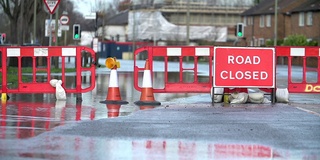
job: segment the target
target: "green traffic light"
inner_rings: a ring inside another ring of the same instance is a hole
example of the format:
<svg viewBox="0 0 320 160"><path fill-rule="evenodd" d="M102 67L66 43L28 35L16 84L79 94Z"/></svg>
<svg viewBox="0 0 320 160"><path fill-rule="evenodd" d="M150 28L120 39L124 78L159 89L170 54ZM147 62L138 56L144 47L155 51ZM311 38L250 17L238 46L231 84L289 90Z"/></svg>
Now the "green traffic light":
<svg viewBox="0 0 320 160"><path fill-rule="evenodd" d="M242 37L243 34L241 33L243 32L239 32L237 33L238 37Z"/></svg>
<svg viewBox="0 0 320 160"><path fill-rule="evenodd" d="M79 34L75 34L74 37L75 39L79 39Z"/></svg>

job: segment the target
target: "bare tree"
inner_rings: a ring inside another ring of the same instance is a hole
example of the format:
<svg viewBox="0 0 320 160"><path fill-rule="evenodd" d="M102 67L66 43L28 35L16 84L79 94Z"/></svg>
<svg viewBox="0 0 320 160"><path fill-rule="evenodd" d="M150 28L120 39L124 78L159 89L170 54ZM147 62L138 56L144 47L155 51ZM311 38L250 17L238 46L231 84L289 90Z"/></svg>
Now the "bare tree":
<svg viewBox="0 0 320 160"><path fill-rule="evenodd" d="M10 24L10 32L7 37L8 41L12 43L17 43L18 41L21 43L23 42L22 37L23 39L23 35L18 37L18 35L22 35L23 31L19 30L18 24L19 24L19 19L23 19L25 23L21 24L20 25L25 27L29 26L28 24L33 21L32 19L33 15L33 11L34 1L32 0L25 1L17 0L0 0L0 5L9 20ZM43 5L43 1L38 0L37 3L37 13L43 11L42 7ZM23 28L24 31L26 29L26 34L28 30L28 28ZM21 8L23 8L23 13L21 9Z"/></svg>

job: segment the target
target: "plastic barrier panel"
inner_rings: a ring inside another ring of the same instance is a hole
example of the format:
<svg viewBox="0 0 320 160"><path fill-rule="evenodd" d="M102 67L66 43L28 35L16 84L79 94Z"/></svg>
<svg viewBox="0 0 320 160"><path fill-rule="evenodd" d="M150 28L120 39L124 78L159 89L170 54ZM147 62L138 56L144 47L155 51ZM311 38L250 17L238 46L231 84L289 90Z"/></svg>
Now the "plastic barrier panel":
<svg viewBox="0 0 320 160"><path fill-rule="evenodd" d="M50 85L50 79L57 79L62 80L62 87L65 89L66 93L84 93L93 90L95 86L95 52L90 48L79 46L70 47L66 46L53 47L43 46L30 46L26 47L0 47L1 55L1 68L0 72L1 78L1 93L55 93L55 88ZM88 85L82 86L85 76L90 77L90 84ZM70 74L71 80L67 79L67 74ZM90 57L91 61L88 64L88 59L85 57Z"/></svg>
<svg viewBox="0 0 320 160"><path fill-rule="evenodd" d="M143 67L139 67L137 63L139 54L143 55L139 57L142 57L149 60L151 74L153 74L153 66L156 62L159 63L159 61L163 62L164 74L164 83L163 88L158 88L154 87L153 92L158 93L186 93L184 92L193 93L209 93L211 89L212 85L212 78L208 78L207 80L200 80L201 74L208 74L207 77L212 77L212 67L213 51L213 47L201 46L172 46L168 47L160 46L155 47L145 47L135 50L134 55L134 86L136 90L141 91L141 88L138 83L142 81L139 78L139 73L146 69ZM168 78L170 73L178 74L177 79L173 80ZM203 72L200 71L201 67L202 67Z"/></svg>
<svg viewBox="0 0 320 160"><path fill-rule="evenodd" d="M299 47L285 46L283 47L275 47L277 55L277 57L283 57L287 58L288 72L288 87L289 93L320 93L320 47ZM302 74L293 74L293 70L300 73Z"/></svg>

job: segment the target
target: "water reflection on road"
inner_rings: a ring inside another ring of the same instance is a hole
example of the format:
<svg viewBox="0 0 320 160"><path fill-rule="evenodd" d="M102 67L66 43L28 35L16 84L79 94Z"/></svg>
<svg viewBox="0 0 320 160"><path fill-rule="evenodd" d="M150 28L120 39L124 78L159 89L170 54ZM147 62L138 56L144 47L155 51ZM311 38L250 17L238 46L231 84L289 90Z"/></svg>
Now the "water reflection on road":
<svg viewBox="0 0 320 160"><path fill-rule="evenodd" d="M72 94L67 94L67 101L56 101L54 94L9 94L10 98L7 102L1 104L1 130L0 134L2 139L27 138L35 136L46 131L48 131L57 126L82 120L95 120L103 118L112 118L120 116L125 116L135 111L154 108L154 106L135 106L132 102L140 100L140 93L133 88L133 77L131 72L123 72L118 74L120 92L122 99L128 101L128 105L103 104L98 102L106 99L108 89L109 77L109 72L97 75L96 80L96 88L91 92L82 94L83 101L79 102L76 101L76 95ZM175 98L186 97L194 94L169 94L154 94L156 100L162 102L171 100ZM155 73L155 77L159 77L154 80L156 82L159 88L159 84L163 84L163 73ZM84 82L83 87L86 87L86 83L90 83L90 75L84 75L82 78ZM68 85L75 85L72 83L74 77L67 77Z"/></svg>
<svg viewBox="0 0 320 160"><path fill-rule="evenodd" d="M300 156L304 154L292 154L291 152L284 150L277 150L269 146L265 145L241 143L225 143L201 141L192 141L169 139L170 140L162 139L126 140L109 139L105 138L90 137L59 135L54 136L46 135L42 135L42 140L32 139L22 141L16 146L8 146L6 150L0 152L3 157L7 157L11 156L16 158L21 157L27 158L58 159L106 159L110 160L125 159L177 159L197 159L201 160L214 159L313 159L318 157L312 155ZM7 143L5 142L0 145L0 149ZM37 146L33 144L37 142Z"/></svg>

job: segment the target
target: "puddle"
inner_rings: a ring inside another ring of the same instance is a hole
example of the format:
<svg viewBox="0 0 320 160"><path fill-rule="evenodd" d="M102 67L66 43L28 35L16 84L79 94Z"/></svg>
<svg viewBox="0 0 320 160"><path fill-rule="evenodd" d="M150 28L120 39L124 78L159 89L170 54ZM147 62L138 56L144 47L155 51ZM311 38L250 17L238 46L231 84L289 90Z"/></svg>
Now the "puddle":
<svg viewBox="0 0 320 160"><path fill-rule="evenodd" d="M25 102L9 102L1 104L1 113L0 120L1 124L0 137L2 139L21 139L33 137L50 130L57 126L63 125L67 123L73 123L78 121L82 121L95 120L105 118L112 118L121 116L125 116L140 108L136 107L129 107L117 105L109 105L102 107L97 108L92 106L85 106L80 103L78 104L67 104L66 101L58 101L54 103Z"/></svg>
<svg viewBox="0 0 320 160"><path fill-rule="evenodd" d="M151 139L129 140L101 138L95 138L76 136L69 136L65 135L61 136L53 136L43 135L40 139L40 137L23 141L17 146L6 147L3 149L6 144L4 142L0 147L0 155L3 157L27 158L64 159L108 159L112 160L119 159L179 159L189 160L198 159L204 160L213 159L318 159L319 155L315 153L302 151L291 151L273 148L267 145L244 143L226 143L188 140L170 139Z"/></svg>

